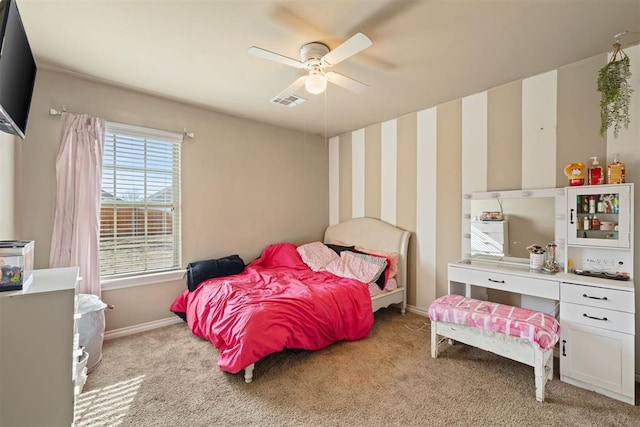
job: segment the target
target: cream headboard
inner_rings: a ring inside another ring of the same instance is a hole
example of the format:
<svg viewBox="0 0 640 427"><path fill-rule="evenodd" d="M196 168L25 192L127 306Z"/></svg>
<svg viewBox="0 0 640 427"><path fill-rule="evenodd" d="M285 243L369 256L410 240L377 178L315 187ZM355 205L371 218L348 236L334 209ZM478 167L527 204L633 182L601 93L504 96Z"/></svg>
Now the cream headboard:
<svg viewBox="0 0 640 427"><path fill-rule="evenodd" d="M406 290L407 270L407 255L409 238L411 233L401 229L379 219L368 217L362 217L347 220L339 224L333 226L329 226L325 231L324 242L329 243L333 241L338 241L350 245L355 245L365 247L365 248L398 253L398 274L396 278L398 285Z"/></svg>

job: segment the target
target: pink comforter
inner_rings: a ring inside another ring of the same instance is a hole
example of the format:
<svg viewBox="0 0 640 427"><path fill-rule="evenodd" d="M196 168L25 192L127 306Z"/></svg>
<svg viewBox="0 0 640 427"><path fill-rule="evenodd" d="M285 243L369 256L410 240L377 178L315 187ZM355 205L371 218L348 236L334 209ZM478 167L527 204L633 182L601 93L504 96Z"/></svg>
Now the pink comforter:
<svg viewBox="0 0 640 427"><path fill-rule="evenodd" d="M340 340L357 340L367 336L373 324L372 306L367 284L351 279L340 278L328 272L314 272L304 264L293 244L281 243L268 246L259 258L248 265L244 272L236 275L207 280L192 292L183 291L170 307L173 312L186 312L188 323L193 333L212 342L219 351L217 364L224 371L236 373L267 355L288 348L315 350L320 349Z"/></svg>

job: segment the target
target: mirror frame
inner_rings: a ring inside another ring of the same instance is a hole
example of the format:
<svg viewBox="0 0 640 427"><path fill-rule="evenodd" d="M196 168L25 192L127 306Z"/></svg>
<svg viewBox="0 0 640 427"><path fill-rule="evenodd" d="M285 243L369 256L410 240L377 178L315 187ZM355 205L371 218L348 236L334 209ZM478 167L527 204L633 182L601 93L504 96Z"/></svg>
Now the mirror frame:
<svg viewBox="0 0 640 427"><path fill-rule="evenodd" d="M471 259L471 200L512 199L518 199L542 197L551 197L555 199L555 210L554 214L555 220L555 242L558 246L557 255L558 262L562 265L564 261L565 248L566 220L566 187L559 188L547 188L478 192L463 194L462 201L462 243L461 247L462 259L467 260ZM499 261L506 260L510 258L515 261L522 260L522 258L502 257L496 257L495 261Z"/></svg>

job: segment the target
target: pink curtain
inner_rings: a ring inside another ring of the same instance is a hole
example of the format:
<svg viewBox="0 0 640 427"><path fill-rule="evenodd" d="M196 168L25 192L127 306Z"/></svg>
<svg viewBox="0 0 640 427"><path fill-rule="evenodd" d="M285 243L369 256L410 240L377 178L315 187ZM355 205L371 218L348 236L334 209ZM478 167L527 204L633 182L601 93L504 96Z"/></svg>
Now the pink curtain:
<svg viewBox="0 0 640 427"><path fill-rule="evenodd" d="M79 292L100 296L99 253L99 235L102 165L103 160L105 120L84 114L78 115L63 113L56 163L57 190L54 202L53 229L50 256L50 268L79 266L81 279Z"/></svg>

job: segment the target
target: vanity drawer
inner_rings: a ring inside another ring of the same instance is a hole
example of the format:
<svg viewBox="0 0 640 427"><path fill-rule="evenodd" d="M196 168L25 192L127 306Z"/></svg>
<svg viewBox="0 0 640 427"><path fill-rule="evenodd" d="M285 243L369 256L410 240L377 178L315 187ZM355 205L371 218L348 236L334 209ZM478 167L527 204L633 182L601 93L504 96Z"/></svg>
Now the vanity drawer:
<svg viewBox="0 0 640 427"><path fill-rule="evenodd" d="M634 313L634 296L632 292L575 284L562 282L561 287L561 301L568 302L588 306L625 312Z"/></svg>
<svg viewBox="0 0 640 427"><path fill-rule="evenodd" d="M479 270L459 268L449 268L449 280L451 281L470 284L487 288L501 290L555 300L559 300L560 290L560 285L558 281L542 278L538 278L508 274L483 270Z"/></svg>
<svg viewBox="0 0 640 427"><path fill-rule="evenodd" d="M560 314L561 320L620 332L630 334L634 334L634 315L630 313L604 309L602 308L582 305L565 302L561 302L560 307Z"/></svg>

